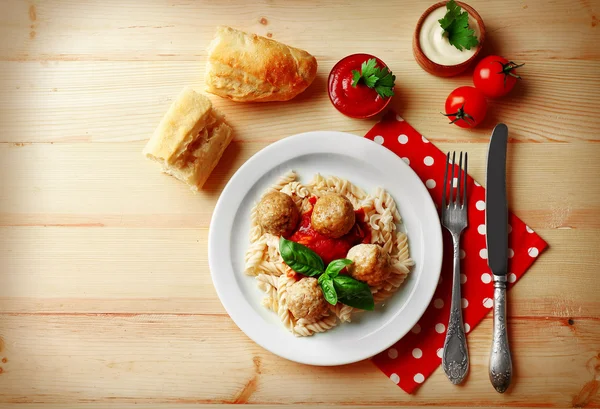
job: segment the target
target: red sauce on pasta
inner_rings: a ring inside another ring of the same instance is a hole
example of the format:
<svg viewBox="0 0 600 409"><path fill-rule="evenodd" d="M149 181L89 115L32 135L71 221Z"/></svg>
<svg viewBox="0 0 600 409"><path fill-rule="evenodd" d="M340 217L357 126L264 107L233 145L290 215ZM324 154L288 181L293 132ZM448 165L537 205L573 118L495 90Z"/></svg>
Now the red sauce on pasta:
<svg viewBox="0 0 600 409"><path fill-rule="evenodd" d="M298 228L289 239L305 246L317 253L323 260L326 266L332 261L337 259L346 258L348 251L354 246L361 243L370 243L371 239L371 232L368 224L364 222L364 209L355 210L356 222L349 233L339 238L330 238L319 233L312 228L311 223L312 208L303 214ZM317 200L313 197L310 201L313 205Z"/></svg>

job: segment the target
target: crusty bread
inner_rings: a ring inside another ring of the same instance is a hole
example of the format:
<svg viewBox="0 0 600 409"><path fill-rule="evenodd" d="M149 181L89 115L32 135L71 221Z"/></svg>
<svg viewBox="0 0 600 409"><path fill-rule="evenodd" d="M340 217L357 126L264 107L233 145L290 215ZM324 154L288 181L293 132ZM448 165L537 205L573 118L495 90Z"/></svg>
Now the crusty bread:
<svg viewBox="0 0 600 409"><path fill-rule="evenodd" d="M270 101L285 101L293 98L305 90L312 82L316 76L317 66L316 59L305 51L291 47L273 40L253 34L249 34L229 27L218 27L216 35L210 45L206 73L207 91L214 94L236 101L244 102L257 101L263 102Z"/></svg>
<svg viewBox="0 0 600 409"><path fill-rule="evenodd" d="M208 98L186 87L172 104L145 147L143 152L145 156L160 163L163 167L163 171L188 184L194 191L201 188L220 159L225 149L232 140L232 129L224 121L223 115L213 108L212 104Z"/></svg>

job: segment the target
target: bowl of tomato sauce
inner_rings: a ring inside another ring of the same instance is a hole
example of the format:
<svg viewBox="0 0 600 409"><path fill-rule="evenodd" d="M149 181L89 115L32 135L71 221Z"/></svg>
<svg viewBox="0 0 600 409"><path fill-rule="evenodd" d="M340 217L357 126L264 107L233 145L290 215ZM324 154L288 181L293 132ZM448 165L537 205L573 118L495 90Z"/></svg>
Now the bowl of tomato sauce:
<svg viewBox="0 0 600 409"><path fill-rule="evenodd" d="M356 70L362 74L363 63L365 63L372 59L376 61L376 68L380 70L384 73L391 72L386 64L381 60L373 55L360 53L350 55L337 62L329 74L328 83L328 92L330 100L336 109L345 115L354 118L368 118L378 114L385 109L391 100L391 96L383 96L377 91L375 87L369 87L363 78L356 83L354 79ZM392 76L392 84L391 88L393 91L393 80L396 78Z"/></svg>

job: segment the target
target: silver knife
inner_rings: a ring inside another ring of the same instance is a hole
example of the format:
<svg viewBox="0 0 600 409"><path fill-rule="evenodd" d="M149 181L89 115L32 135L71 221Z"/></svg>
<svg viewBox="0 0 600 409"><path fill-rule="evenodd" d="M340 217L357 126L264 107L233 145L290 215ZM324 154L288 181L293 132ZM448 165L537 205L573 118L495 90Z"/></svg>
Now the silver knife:
<svg viewBox="0 0 600 409"><path fill-rule="evenodd" d="M512 361L507 337L506 306L506 291L508 259L508 210L506 192L506 156L508 137L508 129L506 125L500 123L493 130L490 142L487 163L486 218L486 236L488 256L488 264L493 274L494 292L493 335L492 349L489 364L489 372L490 380L497 392L504 393L510 384L512 376Z"/></svg>

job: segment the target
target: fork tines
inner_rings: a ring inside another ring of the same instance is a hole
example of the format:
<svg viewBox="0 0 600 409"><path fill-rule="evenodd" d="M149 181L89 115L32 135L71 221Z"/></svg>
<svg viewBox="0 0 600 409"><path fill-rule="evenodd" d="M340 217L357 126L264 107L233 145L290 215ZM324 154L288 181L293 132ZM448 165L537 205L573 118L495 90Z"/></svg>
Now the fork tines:
<svg viewBox="0 0 600 409"><path fill-rule="evenodd" d="M462 208L467 202L467 164L468 160L466 151L464 154L464 171L462 166L463 160L463 152L460 152L459 157L459 162L456 181L456 186L454 186L455 182L454 173L455 175L455 162L456 152L452 152L452 159L450 159L450 152L448 152L444 178L443 192L442 197L442 210L449 208L453 205L454 208L458 207ZM448 169L451 165L451 178L448 180ZM451 185L449 191L449 196L447 200L447 187L450 182ZM454 196L454 187L456 187L456 193Z"/></svg>

